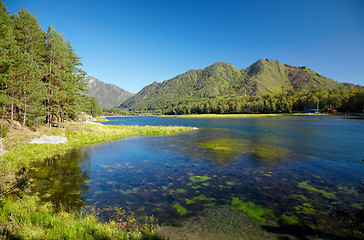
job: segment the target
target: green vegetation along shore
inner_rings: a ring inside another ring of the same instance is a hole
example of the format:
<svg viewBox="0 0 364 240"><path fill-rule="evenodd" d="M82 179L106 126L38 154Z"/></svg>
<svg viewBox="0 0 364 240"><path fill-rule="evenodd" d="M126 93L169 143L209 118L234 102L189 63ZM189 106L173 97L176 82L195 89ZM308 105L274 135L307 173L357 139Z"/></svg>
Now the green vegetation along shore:
<svg viewBox="0 0 364 240"><path fill-rule="evenodd" d="M172 115L179 118L250 118L269 117L284 117L288 114L188 114L184 115Z"/></svg>
<svg viewBox="0 0 364 240"><path fill-rule="evenodd" d="M143 127L135 126L116 126L90 125L72 124L63 129L54 129L43 134L61 136L67 137L68 142L64 144L24 144L18 139L5 138L4 143L8 148L8 152L1 157L0 164L0 238L11 239L161 239L153 233L153 229L152 225L141 224L136 226L132 229L123 229L121 223L126 219L119 219L108 223L104 223L97 219L97 217L89 214L83 216L77 212L69 212L57 209L50 202L46 203L40 201L37 195L28 195L25 178L19 174L18 170L22 169L22 173L26 172L33 162L61 155L72 149L79 148L86 145L119 139L132 136L147 136L173 134L192 130L192 128L184 127L163 127L147 126Z"/></svg>

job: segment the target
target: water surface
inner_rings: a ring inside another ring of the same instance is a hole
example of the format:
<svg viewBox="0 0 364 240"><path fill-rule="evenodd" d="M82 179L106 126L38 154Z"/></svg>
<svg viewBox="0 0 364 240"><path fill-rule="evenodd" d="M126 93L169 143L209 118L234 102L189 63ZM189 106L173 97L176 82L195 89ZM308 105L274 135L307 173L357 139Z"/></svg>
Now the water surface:
<svg viewBox="0 0 364 240"><path fill-rule="evenodd" d="M294 234L297 238L317 236L329 238L352 237L358 238L364 237L358 233L363 230L363 196L360 192L364 174L364 149L363 145L364 121L333 117L306 116L302 117L265 118L188 119L152 117L113 117L103 124L114 125L171 125L199 127L194 131L170 136L134 137L90 146L71 152L60 160L53 160L42 164L45 171L34 172L34 178L39 178L34 185L38 192L44 192L43 199L55 199L65 205L80 208L87 206L95 206L100 209L109 209L117 208L134 212L137 217L154 215L161 224L179 226L183 234L195 232L195 236L214 232L216 239L242 238L249 236L249 231L260 232L257 236L269 238L290 237ZM111 211L101 211L101 217L107 220L115 216ZM164 233L173 237L173 233L168 230Z"/></svg>

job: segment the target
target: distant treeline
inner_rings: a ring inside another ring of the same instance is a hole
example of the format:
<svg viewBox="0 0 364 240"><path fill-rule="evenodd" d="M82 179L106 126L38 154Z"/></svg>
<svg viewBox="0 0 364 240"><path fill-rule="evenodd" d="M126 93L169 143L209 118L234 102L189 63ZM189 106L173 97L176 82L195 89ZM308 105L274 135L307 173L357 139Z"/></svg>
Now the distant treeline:
<svg viewBox="0 0 364 240"><path fill-rule="evenodd" d="M61 126L66 118L74 118L77 112L81 111L94 115L101 112L95 99L81 94L85 87L81 80L86 73L80 69L82 65L81 60L76 54L69 40L65 39L64 34L56 32L51 24L46 31L43 31L36 18L28 10L21 8L18 13L10 15L4 3L0 2L0 108L0 112L3 119L18 120L24 125L32 126L39 123L47 123L50 127L54 124Z"/></svg>
<svg viewBox="0 0 364 240"><path fill-rule="evenodd" d="M152 109L127 111L120 109L104 109L104 114L113 115L123 115L142 114L147 112L153 114L167 114L171 115L194 114L208 114L212 113L217 114L238 113L282 113L303 112L307 109L315 109L318 107L320 112L331 112L330 105L332 110L343 113L357 113L362 114L364 110L364 88L360 86L356 86L349 90L315 90L298 93L299 92L286 92L275 95L253 96L246 96L220 97L204 99L188 99L171 104L164 107Z"/></svg>
<svg viewBox="0 0 364 240"><path fill-rule="evenodd" d="M330 91L326 90L314 90L302 93L290 92L281 93L276 95L252 96L247 97L243 96L207 99L191 102L187 100L182 102L176 103L167 107L163 112L166 114L206 114L213 113L217 114L232 113L281 113L303 112L307 109L317 109L321 112L329 111L330 105L332 109L340 112L359 113L363 113L364 109L364 89L362 88L356 90L334 90Z"/></svg>

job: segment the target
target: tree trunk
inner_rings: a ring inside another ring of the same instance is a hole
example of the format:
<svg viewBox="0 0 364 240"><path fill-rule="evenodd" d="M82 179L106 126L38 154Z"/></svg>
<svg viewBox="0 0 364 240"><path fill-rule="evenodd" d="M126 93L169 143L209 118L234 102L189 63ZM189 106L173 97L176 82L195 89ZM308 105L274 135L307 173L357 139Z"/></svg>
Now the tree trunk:
<svg viewBox="0 0 364 240"><path fill-rule="evenodd" d="M58 111L58 116L57 120L58 128L62 127L60 126L61 124L61 113L59 109Z"/></svg>
<svg viewBox="0 0 364 240"><path fill-rule="evenodd" d="M11 106L11 120L10 125L12 126L13 125L14 113L14 104L12 101Z"/></svg>
<svg viewBox="0 0 364 240"><path fill-rule="evenodd" d="M6 107L5 109L5 104L3 107L2 119L1 123L1 127L3 127L4 118Z"/></svg>
<svg viewBox="0 0 364 240"><path fill-rule="evenodd" d="M27 105L26 98L26 90L24 90L24 107L23 122L23 127L25 127L26 121L27 107L26 103Z"/></svg>
<svg viewBox="0 0 364 240"><path fill-rule="evenodd" d="M26 121L26 111L27 113L26 104L26 100L25 102L24 110L23 117L23 127L25 127Z"/></svg>

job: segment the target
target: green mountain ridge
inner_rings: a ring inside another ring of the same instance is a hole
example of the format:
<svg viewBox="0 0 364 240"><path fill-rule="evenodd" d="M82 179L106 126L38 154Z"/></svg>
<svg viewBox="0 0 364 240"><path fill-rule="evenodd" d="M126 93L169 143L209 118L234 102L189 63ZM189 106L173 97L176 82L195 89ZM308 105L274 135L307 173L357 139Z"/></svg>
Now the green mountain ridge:
<svg viewBox="0 0 364 240"><path fill-rule="evenodd" d="M113 108L117 107L123 102L134 95L134 94L127 91L112 84L105 83L96 78L89 76L88 76L81 80L87 84L86 88L87 90L86 96L94 97L98 105L102 107L103 108Z"/></svg>
<svg viewBox="0 0 364 240"><path fill-rule="evenodd" d="M248 96L260 96L268 94L277 94L286 91L302 92L317 89L323 89L327 90L338 89L347 89L346 85L335 81L319 74L306 67L298 67L281 63L277 60L260 59L245 69L240 70L230 63L222 62L218 62L200 70L190 70L171 79L159 83L155 82L145 87L138 93L122 103L118 108L132 110L147 110L162 109L172 104L188 100L197 100L209 98L243 96L245 96L245 90Z"/></svg>

